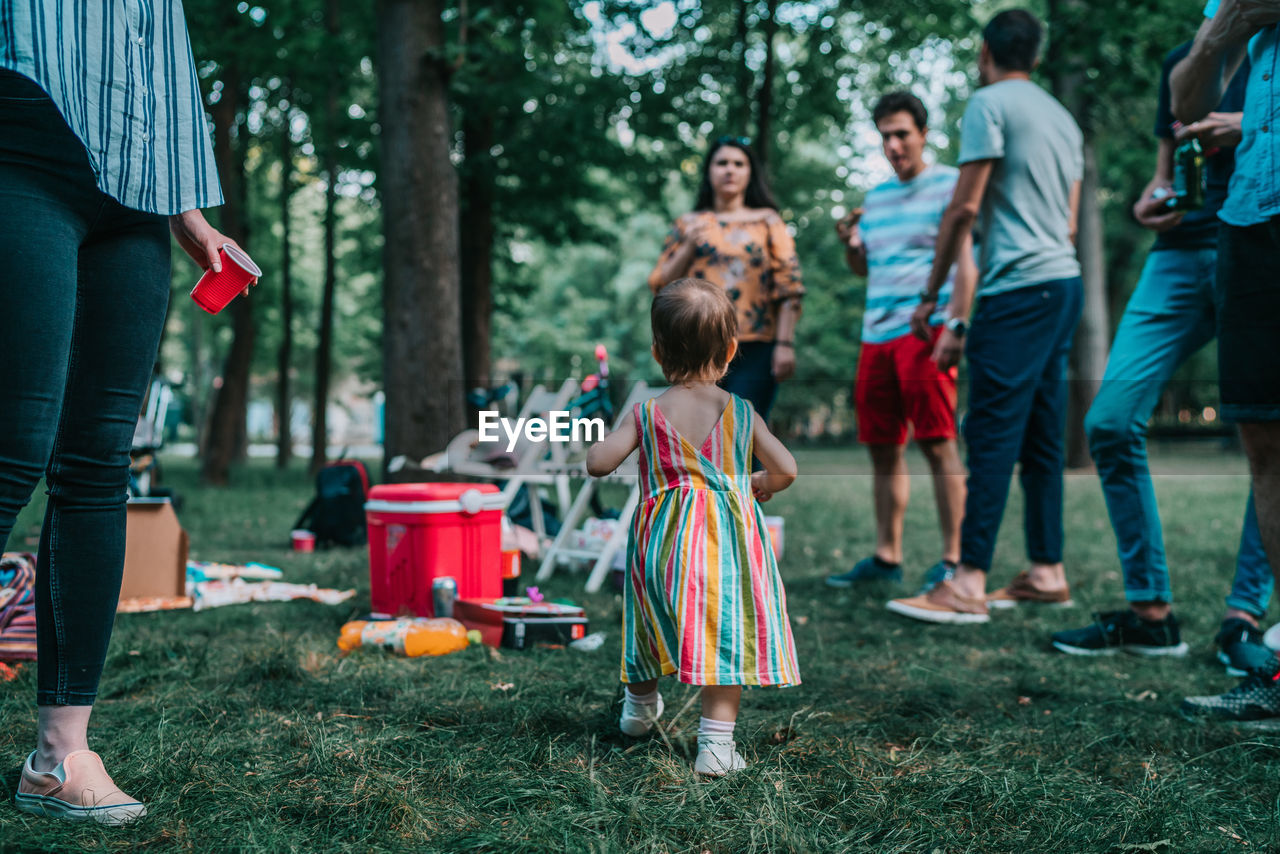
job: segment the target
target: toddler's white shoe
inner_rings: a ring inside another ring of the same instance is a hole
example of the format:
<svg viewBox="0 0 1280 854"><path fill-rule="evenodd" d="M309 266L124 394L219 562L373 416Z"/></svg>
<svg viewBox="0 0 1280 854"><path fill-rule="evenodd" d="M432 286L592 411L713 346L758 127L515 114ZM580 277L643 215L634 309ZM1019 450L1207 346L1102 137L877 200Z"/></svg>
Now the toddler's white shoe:
<svg viewBox="0 0 1280 854"><path fill-rule="evenodd" d="M656 704L645 704L633 702L624 691L623 707L619 725L621 731L628 736L639 737L649 734L658 721L664 710L663 700L659 693Z"/></svg>
<svg viewBox="0 0 1280 854"><path fill-rule="evenodd" d="M698 752L694 766L695 772L701 775L716 777L721 777L733 772L740 771L746 768L746 762L737 751L734 739L730 736L705 735L699 734L698 739Z"/></svg>

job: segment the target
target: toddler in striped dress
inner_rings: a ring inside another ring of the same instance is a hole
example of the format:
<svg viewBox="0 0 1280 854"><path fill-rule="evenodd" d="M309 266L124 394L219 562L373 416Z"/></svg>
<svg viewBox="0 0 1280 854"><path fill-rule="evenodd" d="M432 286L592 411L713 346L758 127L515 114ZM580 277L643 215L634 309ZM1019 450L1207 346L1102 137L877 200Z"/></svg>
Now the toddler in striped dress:
<svg viewBox="0 0 1280 854"><path fill-rule="evenodd" d="M759 504L795 481L795 460L746 401L716 386L737 351L735 311L723 288L699 279L680 279L659 290L652 305L653 354L672 388L628 413L617 429L590 449L586 466L593 477L610 473L638 447L641 502L631 522L624 599L622 681L626 686L620 728L631 737L650 733L664 709L657 689L659 677L674 674L680 682L702 686L696 772L716 777L746 767L732 738L743 685L794 685L800 682L784 591ZM752 474L753 455L764 469Z"/></svg>

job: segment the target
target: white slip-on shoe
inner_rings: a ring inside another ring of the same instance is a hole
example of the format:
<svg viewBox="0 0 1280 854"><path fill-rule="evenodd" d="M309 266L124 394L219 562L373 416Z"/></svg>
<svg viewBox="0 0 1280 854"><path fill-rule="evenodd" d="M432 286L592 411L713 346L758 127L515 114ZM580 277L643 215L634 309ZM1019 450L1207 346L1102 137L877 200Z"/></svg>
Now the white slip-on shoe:
<svg viewBox="0 0 1280 854"><path fill-rule="evenodd" d="M25 812L73 821L92 820L104 825L117 826L136 820L146 814L146 807L120 790L108 775L98 754L88 749L69 753L55 769L46 772L36 771L31 765L36 753L30 755L23 767L15 800L16 806Z"/></svg>

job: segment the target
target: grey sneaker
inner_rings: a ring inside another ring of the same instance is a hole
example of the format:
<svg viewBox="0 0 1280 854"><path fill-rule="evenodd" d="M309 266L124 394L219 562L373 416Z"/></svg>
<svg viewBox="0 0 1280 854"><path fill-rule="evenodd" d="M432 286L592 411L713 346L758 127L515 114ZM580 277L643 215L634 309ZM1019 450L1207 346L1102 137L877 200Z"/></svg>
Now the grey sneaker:
<svg viewBox="0 0 1280 854"><path fill-rule="evenodd" d="M1220 695L1189 697L1182 700L1181 709L1186 714L1212 717L1225 720L1242 721L1252 721L1280 717L1280 683L1271 677L1250 675L1234 688Z"/></svg>
<svg viewBox="0 0 1280 854"><path fill-rule="evenodd" d="M828 576L825 581L828 586L840 588L847 588L859 583L875 581L887 581L896 583L902 581L902 571L900 565L885 566L872 555L860 561L847 572Z"/></svg>

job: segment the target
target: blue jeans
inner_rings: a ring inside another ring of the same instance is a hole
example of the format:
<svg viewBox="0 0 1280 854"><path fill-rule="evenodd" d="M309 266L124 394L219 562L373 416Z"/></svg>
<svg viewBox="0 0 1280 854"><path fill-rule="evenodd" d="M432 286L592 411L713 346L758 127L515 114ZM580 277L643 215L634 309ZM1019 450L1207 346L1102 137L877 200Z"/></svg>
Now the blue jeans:
<svg viewBox="0 0 1280 854"><path fill-rule="evenodd" d="M968 451L968 490L961 536L961 562L984 572L990 569L1015 464L1020 465L1020 481L1025 496L1024 515L1027 555L1032 563L1059 563L1062 559L1063 528L1062 505L1068 356L1084 298L1079 277L1039 284L979 299L966 347L970 381L968 411L962 428Z"/></svg>
<svg viewBox="0 0 1280 854"><path fill-rule="evenodd" d="M778 384L772 373L773 352L775 346L773 342L740 342L737 354L730 364L727 373L718 383L722 388L750 402L761 418L767 421L777 393Z"/></svg>
<svg viewBox="0 0 1280 854"><path fill-rule="evenodd" d="M1214 283L1217 251L1166 249L1151 252L1115 335L1102 384L1085 421L1091 454L1100 476L1110 518L1117 538L1127 600L1131 602L1172 602L1172 594L1161 525L1147 459L1146 441L1148 421L1168 380L1185 360L1215 337ZM1245 513L1234 582L1226 605L1262 617L1267 608L1274 580L1262 545L1251 493Z"/></svg>
<svg viewBox="0 0 1280 854"><path fill-rule="evenodd" d="M38 86L15 75L0 75L0 314L0 400L5 424L0 429L0 548L7 540L17 516L44 475L49 495L38 554L35 594L37 629L37 704L42 705L91 705L95 699L113 625L123 569L129 453L145 387L153 369L168 302L170 241L165 217L127 209L99 191L85 149Z"/></svg>

